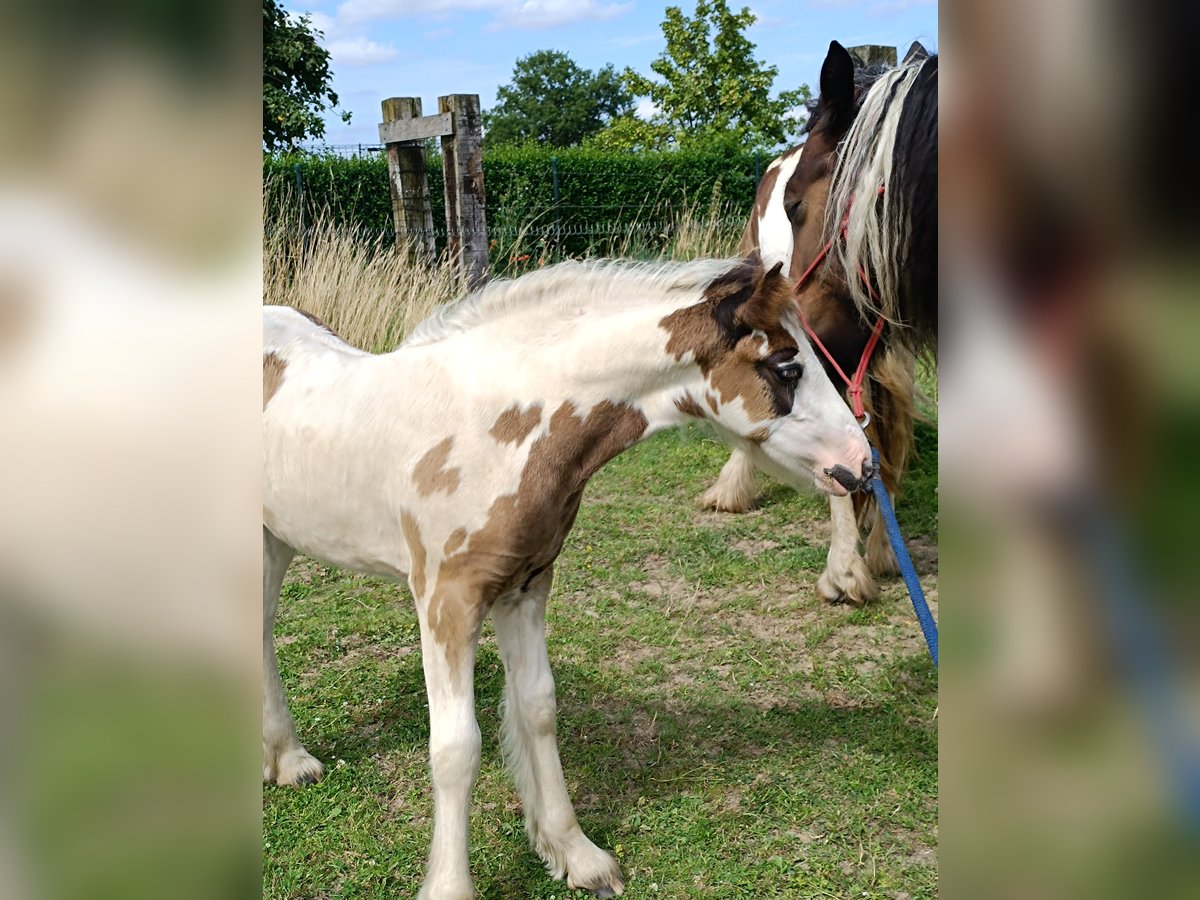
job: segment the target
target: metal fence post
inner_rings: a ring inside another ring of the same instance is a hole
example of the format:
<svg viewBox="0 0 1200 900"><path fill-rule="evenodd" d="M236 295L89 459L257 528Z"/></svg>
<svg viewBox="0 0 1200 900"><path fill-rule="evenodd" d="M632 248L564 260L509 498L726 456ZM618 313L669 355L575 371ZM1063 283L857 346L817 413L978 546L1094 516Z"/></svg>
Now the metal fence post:
<svg viewBox="0 0 1200 900"><path fill-rule="evenodd" d="M302 166L297 162L294 166L295 183L299 213L299 225L301 238L303 239L305 229L304 198L302 172Z"/></svg>
<svg viewBox="0 0 1200 900"><path fill-rule="evenodd" d="M560 199L559 179L558 160L556 156L551 156L552 170L552 183L553 199L556 215L555 244L555 252L561 258L562 219Z"/></svg>

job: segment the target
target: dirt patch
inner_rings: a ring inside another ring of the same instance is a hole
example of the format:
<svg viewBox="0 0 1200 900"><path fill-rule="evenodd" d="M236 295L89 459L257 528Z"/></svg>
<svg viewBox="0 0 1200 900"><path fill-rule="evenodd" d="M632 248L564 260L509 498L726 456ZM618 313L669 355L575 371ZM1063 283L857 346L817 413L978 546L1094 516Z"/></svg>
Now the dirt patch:
<svg viewBox="0 0 1200 900"><path fill-rule="evenodd" d="M672 573L669 561L660 555L652 554L644 558L641 567L643 578L629 585L630 589L665 602L668 614L680 608L686 611L694 606L700 590Z"/></svg>
<svg viewBox="0 0 1200 900"><path fill-rule="evenodd" d="M919 576L923 578L927 576L937 577L938 571L938 546L936 541L926 536L905 539L907 547Z"/></svg>
<svg viewBox="0 0 1200 900"><path fill-rule="evenodd" d="M774 540L766 539L757 540L757 539L744 538L730 545L732 549L734 549L746 556L752 558L765 551L777 549L781 546L780 542Z"/></svg>

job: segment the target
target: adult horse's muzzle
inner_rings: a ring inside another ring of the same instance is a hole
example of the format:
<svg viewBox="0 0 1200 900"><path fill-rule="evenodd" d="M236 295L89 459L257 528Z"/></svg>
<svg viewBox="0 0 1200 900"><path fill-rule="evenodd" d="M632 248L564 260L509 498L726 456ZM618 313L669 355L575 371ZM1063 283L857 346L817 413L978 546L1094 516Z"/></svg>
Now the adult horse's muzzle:
<svg viewBox="0 0 1200 900"><path fill-rule="evenodd" d="M849 492L853 493L860 490L865 490L869 481L875 474L873 464L869 461L863 461L861 478L857 476L847 467L839 464L823 470L825 474L834 480Z"/></svg>

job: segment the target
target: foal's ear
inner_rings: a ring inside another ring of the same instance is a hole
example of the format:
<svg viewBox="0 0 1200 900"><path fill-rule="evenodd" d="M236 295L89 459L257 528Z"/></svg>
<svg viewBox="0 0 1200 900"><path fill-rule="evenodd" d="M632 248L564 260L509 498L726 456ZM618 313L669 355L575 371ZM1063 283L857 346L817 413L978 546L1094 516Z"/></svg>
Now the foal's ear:
<svg viewBox="0 0 1200 900"><path fill-rule="evenodd" d="M848 51L837 41L831 41L820 75L819 111L823 116L828 116L827 128L839 137L847 131L854 117L854 63Z"/></svg>
<svg viewBox="0 0 1200 900"><path fill-rule="evenodd" d="M737 309L736 319L740 325L751 330L760 330L764 331L777 327L782 316L793 303L791 283L782 275L783 262L777 262L768 271L759 265L750 298Z"/></svg>

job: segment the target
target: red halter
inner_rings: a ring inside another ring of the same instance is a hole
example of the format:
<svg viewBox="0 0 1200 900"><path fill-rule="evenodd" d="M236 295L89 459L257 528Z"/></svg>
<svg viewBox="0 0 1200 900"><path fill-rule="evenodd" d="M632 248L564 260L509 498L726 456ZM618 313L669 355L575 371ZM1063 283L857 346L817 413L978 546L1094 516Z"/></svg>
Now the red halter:
<svg viewBox="0 0 1200 900"><path fill-rule="evenodd" d="M858 365L852 377L846 374L809 324L797 306L802 325L814 344L819 349L848 387L848 395L855 417L865 429L871 418L864 410L862 394L867 367L879 341L885 322L884 316L880 315L864 348ZM797 281L795 290L797 294L831 250L834 241L838 236L845 237L849 216L848 209L840 225L839 234L828 241ZM872 299L878 303L879 298L861 264L858 272ZM884 194L884 186L879 186L878 195Z"/></svg>

